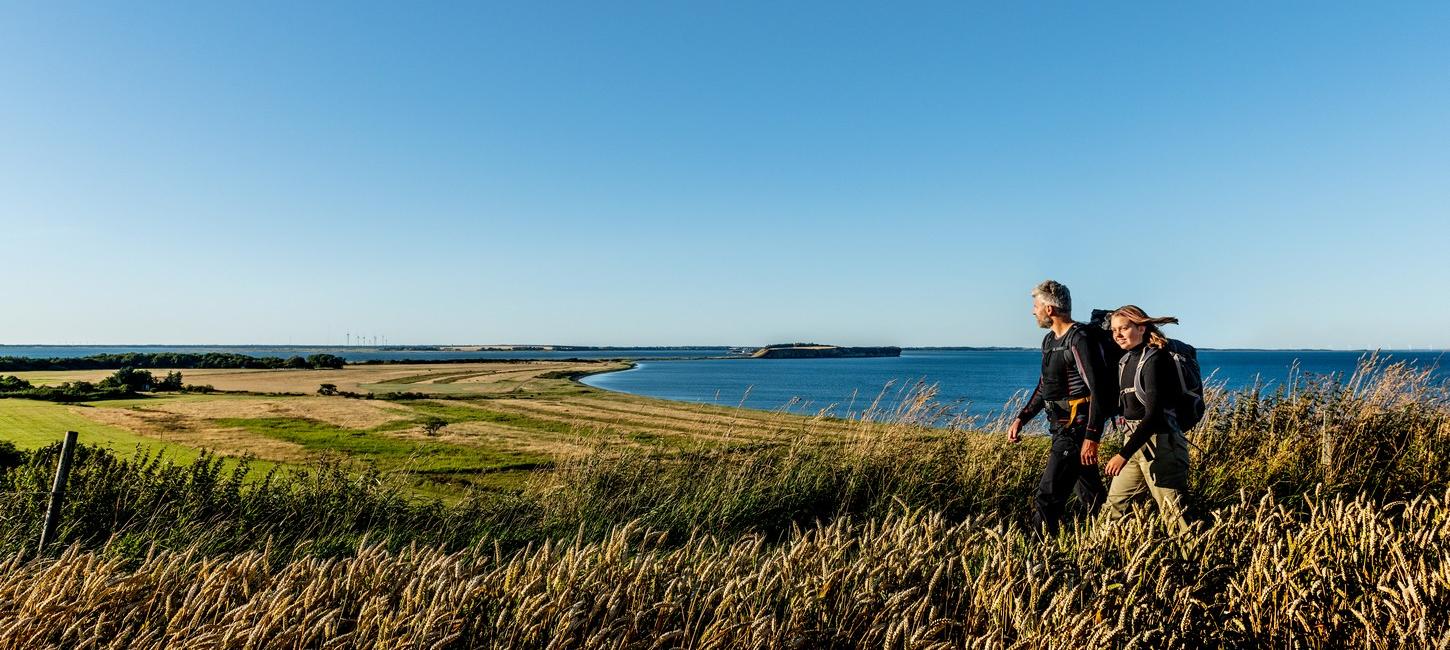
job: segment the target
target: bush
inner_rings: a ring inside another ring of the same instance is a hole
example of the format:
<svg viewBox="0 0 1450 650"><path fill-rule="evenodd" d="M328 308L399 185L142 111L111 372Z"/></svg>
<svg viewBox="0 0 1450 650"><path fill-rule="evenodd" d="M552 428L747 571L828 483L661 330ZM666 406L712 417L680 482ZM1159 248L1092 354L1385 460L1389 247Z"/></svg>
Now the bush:
<svg viewBox="0 0 1450 650"><path fill-rule="evenodd" d="M97 386L102 389L119 389L129 393L144 392L151 391L155 384L155 379L149 371L127 367L123 367L110 376L98 383Z"/></svg>
<svg viewBox="0 0 1450 650"><path fill-rule="evenodd" d="M0 393L28 390L33 388L32 384L25 380L15 376L0 376Z"/></svg>
<svg viewBox="0 0 1450 650"><path fill-rule="evenodd" d="M170 392L181 391L184 387L182 374L178 371L172 371L167 373L166 378L154 384L153 390L157 392Z"/></svg>
<svg viewBox="0 0 1450 650"><path fill-rule="evenodd" d="M329 354L313 354L306 358L307 365L316 369L336 369L344 367L346 363L343 358Z"/></svg>
<svg viewBox="0 0 1450 650"><path fill-rule="evenodd" d="M6 440L0 440L0 470L17 467L25 462L25 454L18 449L13 442Z"/></svg>
<svg viewBox="0 0 1450 650"><path fill-rule="evenodd" d="M126 398L135 397L134 393L122 387L114 386L103 386L84 381L62 383L55 386L41 386L0 394L0 397L19 398L69 403L76 402Z"/></svg>

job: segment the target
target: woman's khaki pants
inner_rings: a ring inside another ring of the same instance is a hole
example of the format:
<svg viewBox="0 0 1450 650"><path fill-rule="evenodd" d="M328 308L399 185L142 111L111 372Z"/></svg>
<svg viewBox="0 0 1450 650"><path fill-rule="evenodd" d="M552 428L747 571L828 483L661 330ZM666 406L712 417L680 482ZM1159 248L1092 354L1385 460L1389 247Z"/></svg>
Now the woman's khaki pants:
<svg viewBox="0 0 1450 650"><path fill-rule="evenodd" d="M1136 501L1146 492L1152 496L1165 523L1171 532L1182 532L1188 529L1184 514L1184 492L1187 486L1188 451L1186 438L1180 431L1155 435L1129 458L1118 476L1113 477L1103 511L1110 521L1119 520L1128 514ZM1135 429L1138 423L1129 420L1129 432Z"/></svg>

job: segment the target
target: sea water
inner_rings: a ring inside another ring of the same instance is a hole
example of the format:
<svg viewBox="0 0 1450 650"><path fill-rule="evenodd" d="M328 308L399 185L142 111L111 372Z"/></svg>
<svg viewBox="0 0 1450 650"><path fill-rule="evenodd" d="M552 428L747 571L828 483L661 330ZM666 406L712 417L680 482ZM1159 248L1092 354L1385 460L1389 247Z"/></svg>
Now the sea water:
<svg viewBox="0 0 1450 650"><path fill-rule="evenodd" d="M1019 399L1034 387L1040 372L1041 351L1012 349L976 350L906 350L899 357L826 359L652 360L641 360L634 369L586 377L583 382L600 388L675 400L762 409L847 416L860 413L880 398L879 410L891 410L916 388L935 386L935 400L965 414L986 418L998 414L1015 396ZM1292 376L1350 375L1367 352L1356 351L1202 350L1198 355L1205 378L1233 389L1258 384L1271 388L1290 381ZM1447 378L1441 352L1387 352L1380 356L1390 361L1405 361L1433 371L1438 381Z"/></svg>

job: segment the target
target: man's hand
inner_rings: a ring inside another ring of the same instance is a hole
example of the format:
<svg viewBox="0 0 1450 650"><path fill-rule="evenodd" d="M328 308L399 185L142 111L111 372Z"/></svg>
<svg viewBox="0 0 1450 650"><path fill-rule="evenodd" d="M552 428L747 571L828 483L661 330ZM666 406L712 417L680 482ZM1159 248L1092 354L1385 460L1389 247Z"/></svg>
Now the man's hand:
<svg viewBox="0 0 1450 650"><path fill-rule="evenodd" d="M1127 463L1127 459L1120 455L1115 455L1108 463L1103 473L1109 476L1116 476L1120 473L1122 469Z"/></svg>
<svg viewBox="0 0 1450 650"><path fill-rule="evenodd" d="M1019 419L1014 419L1009 428L1008 437L1009 442L1016 443L1020 441L1020 432L1023 422Z"/></svg>
<svg viewBox="0 0 1450 650"><path fill-rule="evenodd" d="M1081 462L1083 466L1092 466L1098 464L1098 454L1099 442L1084 439L1081 449Z"/></svg>

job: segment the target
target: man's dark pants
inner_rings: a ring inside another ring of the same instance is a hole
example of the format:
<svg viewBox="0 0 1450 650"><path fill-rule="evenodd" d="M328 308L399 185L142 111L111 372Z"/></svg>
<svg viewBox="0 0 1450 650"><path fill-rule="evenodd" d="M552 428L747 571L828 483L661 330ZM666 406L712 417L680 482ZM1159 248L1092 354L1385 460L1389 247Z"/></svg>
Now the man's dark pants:
<svg viewBox="0 0 1450 650"><path fill-rule="evenodd" d="M1075 423L1057 419L1049 412L1052 425L1051 449L1043 475L1036 494L1034 522L1049 535L1055 535L1058 531L1069 495L1075 491L1090 513L1095 515L1107 496L1097 464L1085 466L1081 463L1081 449L1086 429L1085 418L1079 417Z"/></svg>

